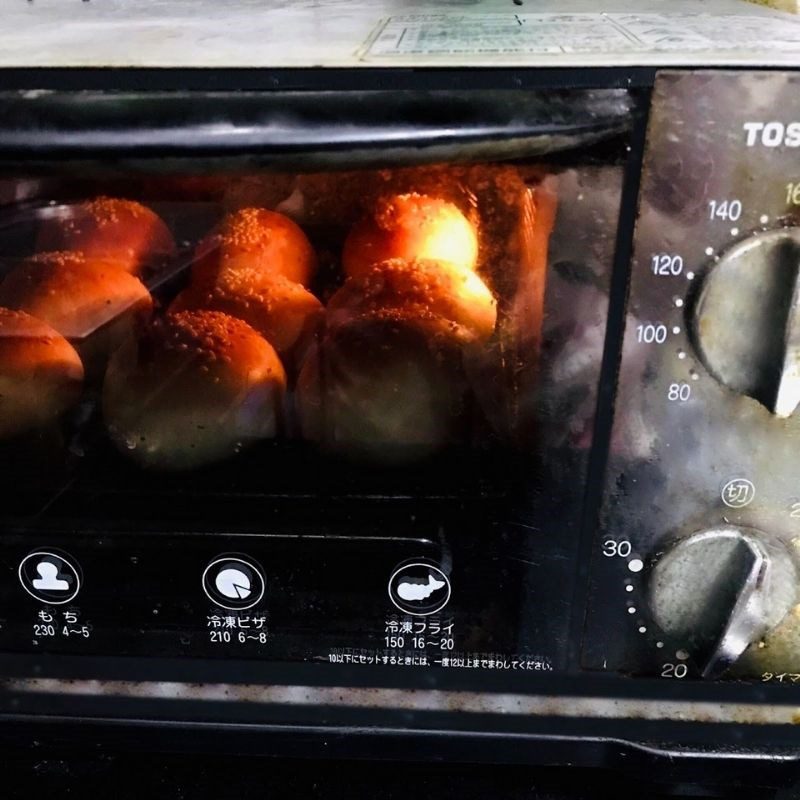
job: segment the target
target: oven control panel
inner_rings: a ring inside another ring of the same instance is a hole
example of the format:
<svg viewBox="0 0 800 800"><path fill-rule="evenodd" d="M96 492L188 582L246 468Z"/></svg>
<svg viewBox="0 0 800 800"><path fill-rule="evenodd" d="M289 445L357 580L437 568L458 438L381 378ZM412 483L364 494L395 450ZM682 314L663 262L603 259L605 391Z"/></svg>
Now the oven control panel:
<svg viewBox="0 0 800 800"><path fill-rule="evenodd" d="M732 678L787 682L800 679L800 414L800 79L791 74L665 73L657 79L650 116L614 426L601 525L594 546L590 605L583 659L584 667L629 674L684 679Z"/></svg>

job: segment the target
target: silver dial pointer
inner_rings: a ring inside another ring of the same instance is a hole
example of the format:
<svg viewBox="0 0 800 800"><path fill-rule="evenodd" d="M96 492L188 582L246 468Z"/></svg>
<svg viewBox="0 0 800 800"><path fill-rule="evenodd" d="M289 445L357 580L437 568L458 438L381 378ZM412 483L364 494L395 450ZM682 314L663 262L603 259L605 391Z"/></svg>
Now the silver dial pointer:
<svg viewBox="0 0 800 800"><path fill-rule="evenodd" d="M749 528L723 526L698 532L678 542L655 563L650 580L650 603L654 618L664 632L685 644L700 665L706 678L722 674L753 643L778 624L798 600L798 575L796 565L785 546L762 532Z"/></svg>
<svg viewBox="0 0 800 800"><path fill-rule="evenodd" d="M737 244L722 256L706 277L693 309L692 332L701 359L714 377L733 390L756 399L778 417L789 417L800 403L800 228L787 228L756 234Z"/></svg>

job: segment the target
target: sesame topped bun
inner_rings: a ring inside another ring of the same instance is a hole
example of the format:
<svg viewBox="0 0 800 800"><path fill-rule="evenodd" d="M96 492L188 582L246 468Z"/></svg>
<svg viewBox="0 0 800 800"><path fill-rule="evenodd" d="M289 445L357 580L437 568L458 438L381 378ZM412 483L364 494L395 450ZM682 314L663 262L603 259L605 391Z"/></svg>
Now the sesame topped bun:
<svg viewBox="0 0 800 800"><path fill-rule="evenodd" d="M218 311L182 311L158 321L117 351L109 365L103 389L103 412L109 434L120 450L144 466L167 470L186 470L223 459L260 440L271 438L277 433L286 383L284 367L272 346L245 322Z"/></svg>

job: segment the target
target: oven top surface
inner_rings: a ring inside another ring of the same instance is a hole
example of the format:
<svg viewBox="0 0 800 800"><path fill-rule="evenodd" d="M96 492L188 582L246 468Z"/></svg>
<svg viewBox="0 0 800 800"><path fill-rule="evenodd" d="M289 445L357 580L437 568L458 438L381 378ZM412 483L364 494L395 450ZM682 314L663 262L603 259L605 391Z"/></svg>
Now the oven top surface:
<svg viewBox="0 0 800 800"><path fill-rule="evenodd" d="M678 0L667 5L656 0L606 0L601 5L587 0L544 0L535 4L525 0L410 0L400 3L389 0L305 0L301 2L237 0L221 4L208 0L153 0L141 4L73 2L39 0L4 9L5 24L0 34L0 67L108 67L233 68L534 66L538 67L605 66L796 66L800 52L800 18L743 0Z"/></svg>

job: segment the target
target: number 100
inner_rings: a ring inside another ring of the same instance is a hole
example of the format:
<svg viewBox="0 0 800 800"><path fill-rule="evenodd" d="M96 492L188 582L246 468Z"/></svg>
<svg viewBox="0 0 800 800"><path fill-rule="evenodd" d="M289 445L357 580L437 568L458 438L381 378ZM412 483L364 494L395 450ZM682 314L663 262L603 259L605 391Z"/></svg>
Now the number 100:
<svg viewBox="0 0 800 800"><path fill-rule="evenodd" d="M666 340L668 332L666 326L662 324L643 324L636 327L637 341L640 343L650 344L654 343L659 344L663 344Z"/></svg>

